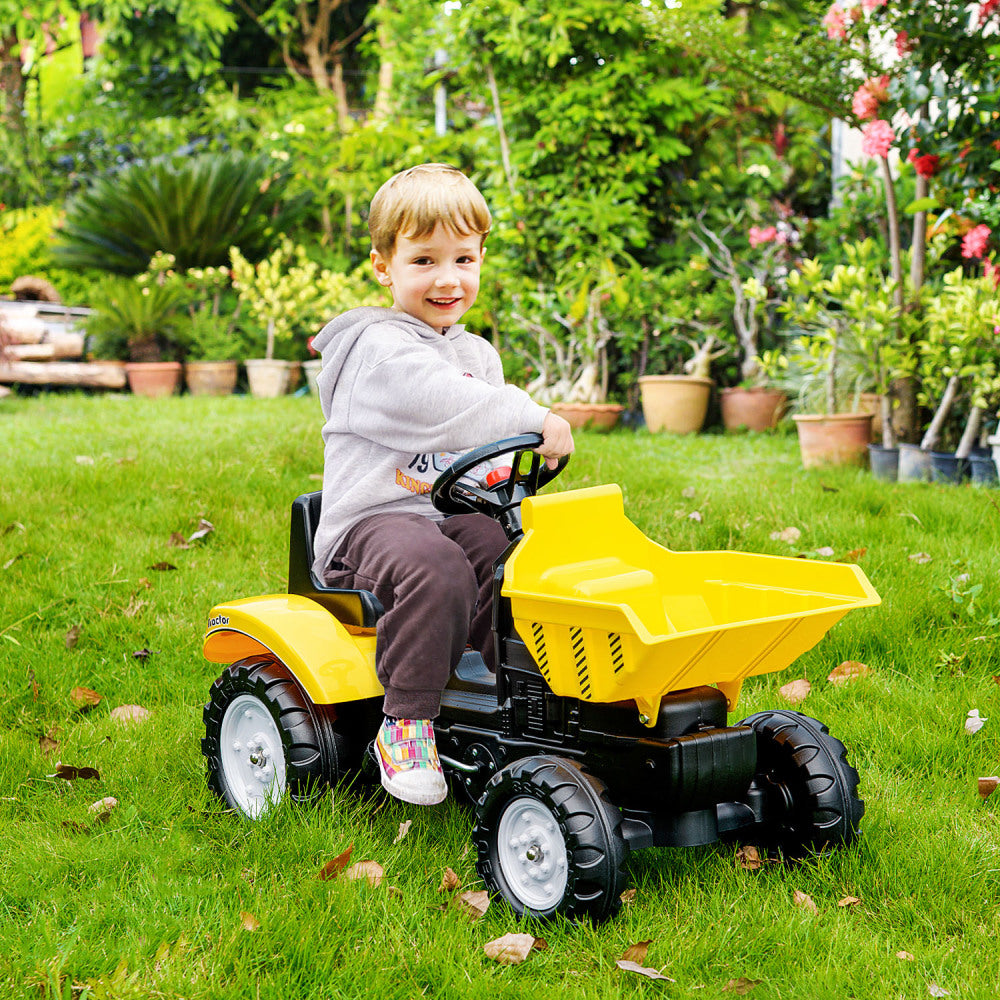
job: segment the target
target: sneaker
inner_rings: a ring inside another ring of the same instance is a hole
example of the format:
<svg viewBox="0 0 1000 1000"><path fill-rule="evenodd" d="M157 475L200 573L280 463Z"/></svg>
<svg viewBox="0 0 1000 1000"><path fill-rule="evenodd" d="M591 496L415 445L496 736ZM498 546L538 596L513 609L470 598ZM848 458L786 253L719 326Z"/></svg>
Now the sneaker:
<svg viewBox="0 0 1000 1000"><path fill-rule="evenodd" d="M442 802L447 797L447 787L437 752L432 721L403 719L392 721L385 719L375 740L375 753L380 766L382 786L393 796L408 803L419 805L433 805Z"/></svg>

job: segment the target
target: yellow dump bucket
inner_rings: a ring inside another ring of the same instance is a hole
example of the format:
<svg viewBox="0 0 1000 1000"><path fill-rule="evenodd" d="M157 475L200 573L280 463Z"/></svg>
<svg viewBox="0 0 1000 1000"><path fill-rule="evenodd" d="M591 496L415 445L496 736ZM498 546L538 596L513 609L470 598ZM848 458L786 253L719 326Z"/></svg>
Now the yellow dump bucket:
<svg viewBox="0 0 1000 1000"><path fill-rule="evenodd" d="M525 536L506 563L502 593L510 599L515 626L554 693L600 703L632 699L651 723L656 719L661 698L668 692L713 683L725 693L732 711L744 677L783 669L815 644L850 609L880 604L880 598L858 566L725 551L673 552L651 541L625 517L620 487L609 485L527 499L521 504Z"/></svg>

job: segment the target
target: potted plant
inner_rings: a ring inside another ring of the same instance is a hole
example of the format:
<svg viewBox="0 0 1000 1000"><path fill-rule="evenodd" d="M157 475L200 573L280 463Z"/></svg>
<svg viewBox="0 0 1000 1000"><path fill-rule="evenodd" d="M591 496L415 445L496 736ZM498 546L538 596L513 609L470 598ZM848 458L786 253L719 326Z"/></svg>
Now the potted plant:
<svg viewBox="0 0 1000 1000"><path fill-rule="evenodd" d="M129 385L134 393L149 396L172 395L179 386L182 367L180 362L181 346L176 331L179 314L185 300L183 290L167 278L173 261L168 255L157 254L147 271L133 278L108 278L100 285L91 304L94 310L86 325L88 334L93 338L95 354L100 358L124 361Z"/></svg>
<svg viewBox="0 0 1000 1000"><path fill-rule="evenodd" d="M984 418L996 408L1000 385L995 354L996 331L1000 323L1000 310L993 281L985 276L969 277L959 268L944 276L942 290L929 299L925 313L926 329L920 352L921 403L934 411L920 444L921 451L930 457L932 476L936 481L959 481L965 476L971 450L985 437Z"/></svg>
<svg viewBox="0 0 1000 1000"><path fill-rule="evenodd" d="M695 433L704 425L714 383L711 374L711 362L729 352L730 346L723 341L723 329L728 307L704 261L693 260L685 267L659 273L642 271L642 284L631 297L631 309L639 315L639 334L634 344L626 344L632 357L634 378L647 427L652 431L666 430L675 433ZM669 302L669 312L663 307Z"/></svg>
<svg viewBox="0 0 1000 1000"><path fill-rule="evenodd" d="M769 332L777 300L770 290L776 278L777 264L787 256L792 234L788 226L749 227L748 236L751 254L736 256L726 241L733 227L717 233L699 219L690 230L692 238L701 250L708 267L730 294L730 314L740 350L739 384L720 389L720 405L723 424L727 430L742 428L759 431L774 427L787 408L787 393L773 382L781 353L769 347L762 350L763 335Z"/></svg>
<svg viewBox="0 0 1000 1000"><path fill-rule="evenodd" d="M608 430L616 425L624 407L607 399L609 383L609 345L618 335L615 312L627 306L628 296L622 277L616 273L610 261L606 261L595 281L589 274L582 281L572 277L550 289L541 284L512 292L507 317L513 348L533 374L525 388L532 397L569 421L572 426Z"/></svg>
<svg viewBox="0 0 1000 1000"><path fill-rule="evenodd" d="M182 279L189 300L177 323L178 336L185 345L185 380L188 391L193 395L221 396L231 394L235 389L238 372L238 360L243 350L237 325L240 309L239 302L226 302L226 293L231 289L228 268L192 268L183 274Z"/></svg>
<svg viewBox="0 0 1000 1000"><path fill-rule="evenodd" d="M263 346L263 357L245 360L251 394L259 398L283 395L288 389L293 369L298 367L300 361L274 358L279 345L286 351L305 350L306 337L316 333L334 315L354 306L382 303L360 290L358 281L348 275L323 268L315 261L308 258L305 250L285 237L269 256L255 264L250 263L237 248L231 248L232 282L241 303L246 307L248 317L264 332L256 347Z"/></svg>
<svg viewBox="0 0 1000 1000"><path fill-rule="evenodd" d="M871 248L862 243L845 247L849 263L836 265L827 276L818 260L807 260L788 276L789 297L780 307L794 337L789 348L787 378L790 385L797 385L795 420L803 464L808 467L826 464L866 464L873 413L860 410L860 395L867 385L868 372L858 366L859 346L868 319L873 289L876 285L865 257Z"/></svg>

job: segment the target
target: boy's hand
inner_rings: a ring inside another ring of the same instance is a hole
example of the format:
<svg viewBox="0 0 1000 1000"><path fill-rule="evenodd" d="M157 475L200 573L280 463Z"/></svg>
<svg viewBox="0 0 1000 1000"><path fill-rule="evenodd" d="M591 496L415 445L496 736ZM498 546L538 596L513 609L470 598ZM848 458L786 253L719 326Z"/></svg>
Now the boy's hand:
<svg viewBox="0 0 1000 1000"><path fill-rule="evenodd" d="M557 466L559 458L571 454L574 450L574 444L571 426L565 419L550 411L545 418L542 429L543 443L533 450L546 459L546 465L549 469L553 469Z"/></svg>

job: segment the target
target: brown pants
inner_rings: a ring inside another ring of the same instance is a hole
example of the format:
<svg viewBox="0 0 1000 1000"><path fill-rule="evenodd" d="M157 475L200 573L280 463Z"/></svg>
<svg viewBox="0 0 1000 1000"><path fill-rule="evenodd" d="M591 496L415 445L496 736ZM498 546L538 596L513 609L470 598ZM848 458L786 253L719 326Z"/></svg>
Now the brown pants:
<svg viewBox="0 0 1000 1000"><path fill-rule="evenodd" d="M439 712L441 693L468 643L481 652L489 668L495 669L492 630L493 564L509 542L499 523L482 514L456 515L437 522L416 514L380 514L354 525L342 542L323 576L328 586L371 590L386 609L377 624L376 663L378 677L385 690L384 713L399 718L434 719Z"/></svg>

